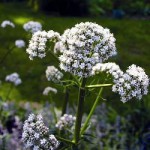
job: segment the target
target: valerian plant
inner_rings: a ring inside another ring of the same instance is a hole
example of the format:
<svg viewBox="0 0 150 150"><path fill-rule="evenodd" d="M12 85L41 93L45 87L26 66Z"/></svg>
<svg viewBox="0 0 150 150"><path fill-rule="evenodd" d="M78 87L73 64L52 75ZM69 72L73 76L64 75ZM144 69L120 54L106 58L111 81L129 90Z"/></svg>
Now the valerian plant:
<svg viewBox="0 0 150 150"><path fill-rule="evenodd" d="M22 39L17 39L14 43L12 47L9 43L6 48L5 46L6 52L0 61L0 65L3 65L4 61L6 61L6 59L15 48L24 48L26 45L25 41ZM41 23L33 21L30 21L28 22L23 25L23 29L27 32L28 32L28 36L26 36L30 38L32 34L38 31L41 31L42 30L42 26ZM2 28L8 32L7 29L8 28L10 28L15 29L16 25L14 23L9 20L6 20L2 21L2 22L0 26Z"/></svg>
<svg viewBox="0 0 150 150"><path fill-rule="evenodd" d="M4 54L0 60L0 66L3 66L6 61L7 57L16 49L26 48L26 44L24 40L22 39L17 39L13 42L15 43L10 43L6 46L3 47L6 49L6 53L4 53ZM5 99L5 101L9 99L10 92L11 92L13 87L16 86L17 86L22 83L22 81L18 73L16 72L15 72L11 74L6 76L5 81L9 82L11 83L10 90L9 88L8 93ZM28 32L30 39L33 32L34 33L38 31L42 30L42 26L41 23L33 21L30 21L28 22L23 25L23 29L27 32ZM12 22L9 20L5 20L0 24L0 28L3 28L1 29L8 32L7 29L9 29L14 30L16 27L16 25ZM1 107L0 110L2 111Z"/></svg>
<svg viewBox="0 0 150 150"><path fill-rule="evenodd" d="M106 62L109 58L117 54L115 43L115 39L112 33L110 33L110 30L99 25L95 23L88 22L77 24L70 29L65 30L62 35L52 30L48 31L38 31L33 34L28 47L26 51L29 55L29 57L32 61L35 57L44 58L48 50L57 60L59 68L52 66L48 66L46 72L46 76L48 80L57 84L65 89L66 97L62 110L62 115L58 121L53 129L48 129L44 124L41 115L37 115L31 114L25 122L23 129L22 140L24 141L25 147L30 149L37 150L43 150L66 149L78 150L83 139L85 139L86 134L85 134L88 129L91 118L93 114L98 103L102 97L102 93L105 87L112 86L112 91L120 95L120 100L124 103L134 98L141 99L143 95L148 93L149 79L148 77L142 68L133 64L134 65L129 66L125 73L123 72L118 65L112 62ZM69 99L69 92L68 90L74 86L78 88L78 101L76 113L76 116L72 116L71 114L66 114L67 110L67 106ZM83 121L84 106L86 102L85 99L87 93L91 92L91 89L99 89L99 91L91 109L84 122ZM107 75L102 83L92 84L93 83L89 84L88 80L92 78L94 80L95 75L98 75L101 79L101 74L105 72ZM47 44L49 41L55 43L53 51L47 45ZM69 72L70 76L69 77L64 75L62 75ZM51 87L46 93L46 96L49 91L53 91ZM111 77L112 78L111 83L107 83Z"/></svg>

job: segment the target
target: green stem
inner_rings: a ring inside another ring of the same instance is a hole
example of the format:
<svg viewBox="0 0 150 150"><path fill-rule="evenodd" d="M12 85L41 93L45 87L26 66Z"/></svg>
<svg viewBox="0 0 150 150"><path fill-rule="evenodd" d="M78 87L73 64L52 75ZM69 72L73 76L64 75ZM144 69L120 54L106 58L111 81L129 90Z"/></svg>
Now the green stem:
<svg viewBox="0 0 150 150"><path fill-rule="evenodd" d="M99 101L99 99L102 93L103 89L103 87L101 87L97 97L94 103L94 105L93 105L89 114L81 130L81 133L79 134L83 135L85 130L87 129L89 121L90 120L95 109Z"/></svg>
<svg viewBox="0 0 150 150"><path fill-rule="evenodd" d="M94 88L105 87L112 86L112 84L99 84L95 85L89 85L85 87L87 88Z"/></svg>
<svg viewBox="0 0 150 150"><path fill-rule="evenodd" d="M77 107L78 106L77 110L76 119L75 127L74 140L73 140L75 143L77 145L80 139L80 133L82 118L84 106L85 92L86 78L83 78L82 80L81 87L79 89L78 103Z"/></svg>
<svg viewBox="0 0 150 150"><path fill-rule="evenodd" d="M4 135L2 138L2 150L7 150L5 149L6 145L6 140Z"/></svg>
<svg viewBox="0 0 150 150"><path fill-rule="evenodd" d="M78 83L72 80L61 80L61 82L63 84L65 83L66 86L68 86L68 83L69 85L78 85ZM70 83L70 84L69 84Z"/></svg>
<svg viewBox="0 0 150 150"><path fill-rule="evenodd" d="M74 145L75 143L67 139L62 138L62 137L55 136L57 139L68 144Z"/></svg>
<svg viewBox="0 0 150 150"><path fill-rule="evenodd" d="M89 113L87 118L81 130L80 135L83 135L88 126L88 124L92 116L99 101L99 97L100 98L104 87L102 86L100 89L95 101L91 109L90 113ZM109 76L109 74L108 74L104 81L105 82L101 85L105 85L105 83L107 80ZM112 84L108 84L109 86Z"/></svg>
<svg viewBox="0 0 150 150"><path fill-rule="evenodd" d="M11 92L14 86L13 87L13 83L11 83L10 87L6 96L5 101L9 98Z"/></svg>
<svg viewBox="0 0 150 150"><path fill-rule="evenodd" d="M2 120L3 112L3 98L0 103L0 120Z"/></svg>
<svg viewBox="0 0 150 150"><path fill-rule="evenodd" d="M2 105L0 105L0 120L2 120L2 117L3 109Z"/></svg>
<svg viewBox="0 0 150 150"><path fill-rule="evenodd" d="M3 63L8 55L13 51L14 47L13 47L9 49L8 50L1 60L0 59L0 64L4 64Z"/></svg>
<svg viewBox="0 0 150 150"><path fill-rule="evenodd" d="M66 87L65 92L65 98L63 106L62 113L61 115L63 116L66 112L67 111L67 107L69 99L69 91Z"/></svg>
<svg viewBox="0 0 150 150"><path fill-rule="evenodd" d="M57 122L57 116L55 110L54 104L53 101L51 93L50 95L50 102L52 106L52 110L54 117L55 122Z"/></svg>

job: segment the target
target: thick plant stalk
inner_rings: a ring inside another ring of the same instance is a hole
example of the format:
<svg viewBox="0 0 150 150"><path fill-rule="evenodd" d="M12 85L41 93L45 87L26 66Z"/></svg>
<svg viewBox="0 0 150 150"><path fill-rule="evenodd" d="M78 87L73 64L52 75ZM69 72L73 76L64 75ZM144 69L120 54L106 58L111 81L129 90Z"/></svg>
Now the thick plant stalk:
<svg viewBox="0 0 150 150"><path fill-rule="evenodd" d="M88 126L90 120L95 110L100 98L104 87L102 86L100 89L95 101L90 111L90 113L89 113L87 118L81 130L80 135L83 135ZM109 76L108 74L103 84L101 85L106 85L105 83L107 80ZM111 84L106 84L109 85L110 87Z"/></svg>
<svg viewBox="0 0 150 150"><path fill-rule="evenodd" d="M78 103L77 107L78 106L77 110L76 119L75 127L74 140L75 144L79 144L78 143L80 139L80 132L81 126L82 118L84 107L85 92L86 78L83 78L82 81L81 86L79 90Z"/></svg>
<svg viewBox="0 0 150 150"><path fill-rule="evenodd" d="M67 107L69 99L69 91L66 87L65 95L65 99L62 110L62 115L61 113L62 116L66 113L67 109Z"/></svg>
<svg viewBox="0 0 150 150"><path fill-rule="evenodd" d="M98 103L103 90L103 87L101 87L97 97L94 103L88 116L81 130L80 134L83 135L85 130L86 130L90 120L93 114Z"/></svg>

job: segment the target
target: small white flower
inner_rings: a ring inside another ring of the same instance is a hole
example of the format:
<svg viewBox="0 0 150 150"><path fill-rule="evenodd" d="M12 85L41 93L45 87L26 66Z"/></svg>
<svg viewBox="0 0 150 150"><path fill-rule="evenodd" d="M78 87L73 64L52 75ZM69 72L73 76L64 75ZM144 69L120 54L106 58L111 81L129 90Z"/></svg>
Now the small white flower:
<svg viewBox="0 0 150 150"><path fill-rule="evenodd" d="M41 31L42 30L42 26L41 23L33 21L30 21L26 23L23 25L24 30L29 32L34 33L38 31Z"/></svg>
<svg viewBox="0 0 150 150"><path fill-rule="evenodd" d="M14 28L15 27L14 23L10 22L12 21L6 20L1 23L1 27L4 28L8 26L10 26Z"/></svg>
<svg viewBox="0 0 150 150"><path fill-rule="evenodd" d="M34 144L33 150L40 150L39 146L35 146Z"/></svg>
<svg viewBox="0 0 150 150"><path fill-rule="evenodd" d="M37 140L40 136L39 133L35 133L34 136Z"/></svg>
<svg viewBox="0 0 150 150"><path fill-rule="evenodd" d="M32 122L35 118L35 115L34 114L30 114L28 118L28 121Z"/></svg>
<svg viewBox="0 0 150 150"><path fill-rule="evenodd" d="M92 74L94 75L100 72L106 72L108 74L112 75L114 79L115 80L119 80L119 77L123 75L123 73L120 68L117 64L113 63L109 62L111 63L99 63L95 65L92 69ZM121 82L123 82L123 79L120 79Z"/></svg>
<svg viewBox="0 0 150 150"><path fill-rule="evenodd" d="M49 135L49 140L50 138L51 144L54 146L50 148L52 149L52 150L58 147L59 146L59 142L58 141L55 137L54 135Z"/></svg>
<svg viewBox="0 0 150 150"><path fill-rule="evenodd" d="M26 146L26 148L28 148L32 146L34 144L30 141L27 141Z"/></svg>
<svg viewBox="0 0 150 150"><path fill-rule="evenodd" d="M54 81L52 82L56 83L60 82L60 80L63 76L63 75L56 67L52 66L48 66L46 70L46 76L48 81Z"/></svg>
<svg viewBox="0 0 150 150"><path fill-rule="evenodd" d="M44 145L45 144L47 140L45 139L41 139L40 141L41 145Z"/></svg>
<svg viewBox="0 0 150 150"><path fill-rule="evenodd" d="M18 73L13 73L11 74L6 76L5 81L11 82L15 84L13 85L17 85L16 86L22 83L22 80L20 78Z"/></svg>
<svg viewBox="0 0 150 150"><path fill-rule="evenodd" d="M43 92L43 95L48 95L50 93L48 92L53 92L55 95L57 93L57 89L50 87L46 87Z"/></svg>
<svg viewBox="0 0 150 150"><path fill-rule="evenodd" d="M15 43L16 47L20 48L25 47L25 42L22 40L16 40Z"/></svg>
<svg viewBox="0 0 150 150"><path fill-rule="evenodd" d="M56 126L56 128L60 129L58 130L63 130L64 128L71 127L74 125L76 119L77 118L71 115L65 114L64 114L57 123Z"/></svg>

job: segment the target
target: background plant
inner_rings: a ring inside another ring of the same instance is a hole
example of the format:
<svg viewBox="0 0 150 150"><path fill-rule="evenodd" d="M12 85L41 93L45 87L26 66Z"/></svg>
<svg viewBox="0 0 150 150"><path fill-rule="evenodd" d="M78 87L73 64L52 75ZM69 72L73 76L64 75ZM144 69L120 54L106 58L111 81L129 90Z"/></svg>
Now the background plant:
<svg viewBox="0 0 150 150"><path fill-rule="evenodd" d="M54 47L54 51L48 49L53 56L57 59L56 55L59 51L60 55L57 60L61 62L59 66L61 70L71 73L71 79L64 80L60 81L63 75L58 69L53 66L49 66L46 71L46 75L49 80L54 82L59 85L67 87L76 86L78 89L78 100L76 114L76 118L71 115L64 114L64 116L62 112L62 116L55 127L61 130L66 127L73 125L73 121L75 121L75 126L73 131L68 134L69 138L64 138L65 129L63 135L61 132L55 133L58 139L64 143L66 143L68 148L78 149L82 138L89 125L90 120L93 114L98 103L102 96L102 92L104 87L111 86L112 84L107 84L107 80L110 74L113 78L112 92L117 92L120 96L122 102L126 102L131 99L136 98L141 99L143 95L147 95L148 91L149 80L147 76L142 68L135 65L129 66L125 73L114 63L104 63L108 58L113 56L117 54L115 44L115 39L108 29L91 22L87 22L83 23L77 24L70 29L65 30L61 37L58 33L51 30L47 32L45 31L39 31L33 34L28 47L26 51L29 55L29 58L32 60L36 57L42 58L46 56L46 45L48 41L56 42ZM31 114L25 122L23 129L22 139L24 142L26 147L35 149L35 148L51 149L59 147L59 143L53 134L48 134L48 127L44 133L44 125L41 117ZM92 107L85 121L82 126L82 118L84 113L84 109L86 94L89 88L100 88L96 98ZM89 77L102 72L106 72L108 75L104 78L104 82L102 84L98 82L94 86L93 83L94 81L88 85L86 83ZM51 141L50 135L52 135L54 139ZM68 96L67 99L63 103L68 103ZM65 145L60 147L65 149ZM65 105L65 109L67 109L66 104ZM41 121L41 128L39 125ZM64 109L63 107L62 111L63 113ZM55 113L55 110L52 111ZM41 130L40 132L39 127Z"/></svg>
<svg viewBox="0 0 150 150"><path fill-rule="evenodd" d="M115 59L121 66L121 68L126 68L130 64L134 62L139 65L145 68L147 73L149 74L148 65L149 60L148 41L148 32L147 28L149 25L146 20L120 20L120 21L108 19L103 19L97 18L99 19L81 18L62 18L64 19L54 17L48 20L49 16L45 17L44 15L38 13L36 14L24 7L23 9L25 13L22 12L22 5L16 4L15 5L11 4L6 4L5 10L2 4L0 9L8 15L5 16L1 16L1 21L5 20L6 16L12 19L14 23L18 25L17 29L12 30L11 28L6 30L1 30L2 35L1 40L4 44L7 40L12 41L13 45L15 40L20 38L23 32L22 25L30 20L31 13L34 20L40 20L46 29L51 28L61 32L61 34L64 29L72 26L78 22L90 20L95 22L95 21L104 26L108 26L114 32L116 37L118 41L117 43L117 47L120 47L119 57ZM27 82L23 82L23 86L21 85L16 88L15 87L11 93L10 98L18 102L23 99L24 100L41 100L42 103L44 98L44 100L49 99L48 97L41 96L43 89L50 84L56 88L57 87L58 94L54 96L56 101L64 95L61 88L52 83L46 82L45 73L44 73L46 68L43 68L43 61L45 65L53 65L49 63L49 56L45 59L41 61L40 60L32 62L28 61L27 55L22 55L23 50L15 49L8 57L3 65L1 75L1 79L4 80L5 76L11 72L17 71L15 69L21 73L21 78ZM141 110L140 107L140 102L136 103L136 104L131 101L124 105L118 101L116 95L108 95L109 91L104 95L107 105L111 105L119 114L132 114L132 110L137 109ZM1 88L2 88L1 93L2 97L5 97L7 92L7 88L11 84L2 81ZM88 103L86 107L87 113L89 107L92 102L90 100L90 96L95 96L96 91L92 91L88 94L87 99ZM2 57L6 50L2 43L1 48ZM75 93L70 95L73 103L77 100L74 97ZM21 11L18 15L18 10L14 9L13 10L13 6L17 7ZM75 87L71 90L70 88L69 90L74 92L78 90ZM60 99L56 105L59 106L61 105ZM13 64L11 60L12 56L14 59ZM30 88L29 83L32 83L32 88ZM142 117L142 113L139 113L139 117ZM148 96L147 98L147 102L146 106L148 106ZM37 77L39 77L38 80L42 82L37 82ZM112 98L114 101L107 101ZM62 20L65 20L65 23L63 24ZM30 68L29 72L25 71ZM125 107L126 111L122 111ZM139 130L137 127L135 131ZM61 21L61 27L59 26ZM123 61L124 58L127 61ZM32 95L30 94L32 90ZM46 21L48 24L45 24ZM134 122L132 125L134 125L135 121ZM42 21L46 19L44 22ZM9 33L9 37L7 33ZM143 35L141 38L141 34ZM52 60L56 60L52 58ZM115 102L115 106L113 103ZM19 16L22 15L22 17ZM122 26L119 25L122 24ZM69 104L72 105L72 103Z"/></svg>

